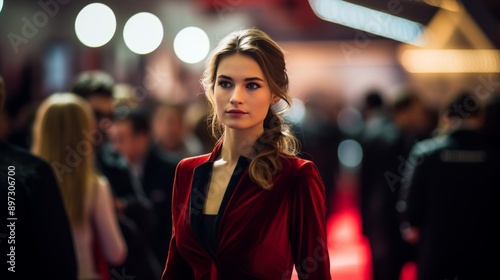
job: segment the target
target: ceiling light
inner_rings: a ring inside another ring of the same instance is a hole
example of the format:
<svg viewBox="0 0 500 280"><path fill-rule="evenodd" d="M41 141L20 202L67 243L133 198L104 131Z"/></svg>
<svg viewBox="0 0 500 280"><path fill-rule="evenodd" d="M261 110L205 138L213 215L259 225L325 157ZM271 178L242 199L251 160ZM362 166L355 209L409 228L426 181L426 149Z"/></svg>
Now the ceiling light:
<svg viewBox="0 0 500 280"><path fill-rule="evenodd" d="M424 28L421 24L386 13L367 8L362 6L339 0L309 0L310 5L317 16L324 20L381 36L405 43L416 45L422 45L423 43L420 36Z"/></svg>
<svg viewBox="0 0 500 280"><path fill-rule="evenodd" d="M408 72L415 73L482 73L486 72L493 73L500 73L500 50L473 50L451 49L444 49L440 50L404 50L401 57L401 62L403 66Z"/></svg>

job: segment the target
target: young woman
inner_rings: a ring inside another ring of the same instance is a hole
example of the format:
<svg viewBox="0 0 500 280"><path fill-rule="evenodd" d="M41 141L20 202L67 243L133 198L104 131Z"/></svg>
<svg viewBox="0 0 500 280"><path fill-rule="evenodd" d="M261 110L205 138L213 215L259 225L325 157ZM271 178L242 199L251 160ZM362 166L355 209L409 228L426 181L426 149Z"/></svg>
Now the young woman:
<svg viewBox="0 0 500 280"><path fill-rule="evenodd" d="M325 190L315 165L311 162L297 158L297 140L291 135L274 105L281 100L290 105L290 98L287 92L288 82L283 51L268 35L257 29L246 29L232 33L221 41L208 61L202 82L208 99L212 105L211 123L213 133L219 140L211 153L182 160L178 165L174 182L173 199L173 232L168 257L162 279L166 280L181 279L291 279L294 265L300 279L330 279L329 260L325 224Z"/></svg>
<svg viewBox="0 0 500 280"><path fill-rule="evenodd" d="M121 233L114 210L110 188L104 177L98 175L94 169L94 161L92 140L85 137L85 133L90 133L94 128L94 117L90 106L87 101L71 93L55 93L49 97L40 105L35 118L32 149L33 153L48 161L53 168L57 177L66 211L72 230L78 268L78 279L87 280L101 279L96 264L95 237L98 242L108 264L115 265L122 265L127 255L127 248Z"/></svg>

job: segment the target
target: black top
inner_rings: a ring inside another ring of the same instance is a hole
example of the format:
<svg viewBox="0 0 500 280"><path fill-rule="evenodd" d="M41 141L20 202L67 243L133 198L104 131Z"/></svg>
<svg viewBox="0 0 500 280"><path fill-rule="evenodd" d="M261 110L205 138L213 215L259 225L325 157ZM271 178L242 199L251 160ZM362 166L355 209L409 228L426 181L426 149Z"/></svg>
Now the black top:
<svg viewBox="0 0 500 280"><path fill-rule="evenodd" d="M248 158L240 156L230 179L222 201L217 214L211 215L201 214L206 201L205 198L207 194L213 167L213 162L208 162L197 167L203 170L202 175L200 179L205 187L200 197L201 201L197 205L201 206L198 210L201 215L196 215L195 220L193 223L193 230L207 250L211 255L215 255L217 231L221 218L228 203L234 191L251 160Z"/></svg>
<svg viewBox="0 0 500 280"><path fill-rule="evenodd" d="M215 251L216 243L216 221L217 215L213 214L203 214L202 218L202 222L201 229L207 243L211 250Z"/></svg>

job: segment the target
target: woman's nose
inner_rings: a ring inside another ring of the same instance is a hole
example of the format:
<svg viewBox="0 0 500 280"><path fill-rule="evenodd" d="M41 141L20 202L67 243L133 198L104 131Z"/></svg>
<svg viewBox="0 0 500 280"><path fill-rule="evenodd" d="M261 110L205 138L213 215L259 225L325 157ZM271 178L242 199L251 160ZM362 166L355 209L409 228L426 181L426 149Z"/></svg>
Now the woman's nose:
<svg viewBox="0 0 500 280"><path fill-rule="evenodd" d="M231 96L230 101L231 104L235 104L242 103L243 101L244 92L244 88L241 86L236 86Z"/></svg>

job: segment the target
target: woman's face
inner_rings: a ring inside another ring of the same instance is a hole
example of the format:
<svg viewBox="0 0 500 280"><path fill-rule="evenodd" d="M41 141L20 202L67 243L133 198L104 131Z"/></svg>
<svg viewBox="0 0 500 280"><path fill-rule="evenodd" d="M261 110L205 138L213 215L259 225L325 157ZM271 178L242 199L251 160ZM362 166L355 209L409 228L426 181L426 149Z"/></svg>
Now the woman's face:
<svg viewBox="0 0 500 280"><path fill-rule="evenodd" d="M234 54L224 58L219 62L214 89L215 107L219 119L226 127L231 129L255 131L255 133L259 133L263 132L263 122L272 103L273 96L262 71L257 62L248 56L238 54Z"/></svg>

